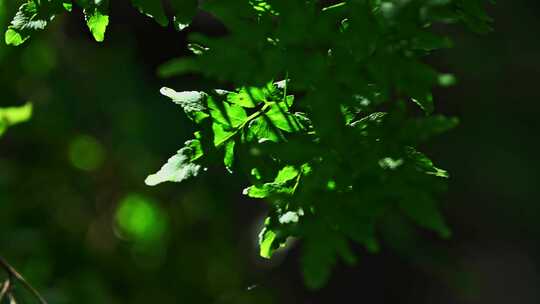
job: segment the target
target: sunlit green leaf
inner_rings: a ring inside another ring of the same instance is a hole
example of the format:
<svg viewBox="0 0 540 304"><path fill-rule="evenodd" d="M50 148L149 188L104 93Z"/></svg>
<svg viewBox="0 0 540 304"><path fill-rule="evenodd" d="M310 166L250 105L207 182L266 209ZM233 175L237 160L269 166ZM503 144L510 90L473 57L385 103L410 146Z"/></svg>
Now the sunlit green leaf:
<svg viewBox="0 0 540 304"><path fill-rule="evenodd" d="M264 114L269 118L269 119L273 125L280 129L288 132L292 132L299 131L301 128L300 124L297 122L296 117L288 112L288 106L284 103L277 103L273 104L269 111Z"/></svg>
<svg viewBox="0 0 540 304"><path fill-rule="evenodd" d="M55 0L41 1L27 0L27 2L23 3L18 10L5 34L5 40L6 44L16 46L21 44L28 40L32 33L45 29L49 22L53 20L55 16L69 8L65 6L66 3L70 3L70 1L62 0Z"/></svg>
<svg viewBox="0 0 540 304"><path fill-rule="evenodd" d="M248 140L251 141L264 142L266 141L279 142L282 136L278 130L270 125L263 117L256 119L251 122L248 127Z"/></svg>
<svg viewBox="0 0 540 304"><path fill-rule="evenodd" d="M259 235L260 257L270 259L275 249L276 234L271 230L265 227L261 232Z"/></svg>
<svg viewBox="0 0 540 304"><path fill-rule="evenodd" d="M225 166L228 170L232 172L232 170L234 159L234 153L235 141L233 140L229 140L225 146L225 151L224 162Z"/></svg>
<svg viewBox="0 0 540 304"><path fill-rule="evenodd" d="M154 186L164 182L181 182L192 177L197 176L202 169L202 165L200 165L193 162L202 156L202 151L200 147L200 142L197 140L193 140L186 142L185 147L179 150L176 155L172 156L162 168L156 173L148 176L145 181L145 185Z"/></svg>
<svg viewBox="0 0 540 304"><path fill-rule="evenodd" d="M206 112L206 102L207 94L203 92L193 91L178 92L172 89L166 87L162 87L160 91L162 95L169 97L175 103L180 105L188 116L196 122L198 123L205 119L205 118L209 116Z"/></svg>
<svg viewBox="0 0 540 304"><path fill-rule="evenodd" d="M268 197L272 195L289 195L293 193L295 188L295 183L288 183L294 180L298 177L300 173L295 167L291 166L286 166L278 172L276 177L273 182L267 183L260 185L254 185L244 189L244 194L250 197L257 198L264 198Z"/></svg>
<svg viewBox="0 0 540 304"><path fill-rule="evenodd" d="M24 122L30 119L32 115L33 108L31 103L26 103L24 106L16 107L0 108L0 137L8 127Z"/></svg>
<svg viewBox="0 0 540 304"><path fill-rule="evenodd" d="M106 29L109 23L108 8L108 0L103 1L98 1L97 0L95 4L91 4L84 9L85 18L88 26L93 36L96 41L100 42L104 41Z"/></svg>

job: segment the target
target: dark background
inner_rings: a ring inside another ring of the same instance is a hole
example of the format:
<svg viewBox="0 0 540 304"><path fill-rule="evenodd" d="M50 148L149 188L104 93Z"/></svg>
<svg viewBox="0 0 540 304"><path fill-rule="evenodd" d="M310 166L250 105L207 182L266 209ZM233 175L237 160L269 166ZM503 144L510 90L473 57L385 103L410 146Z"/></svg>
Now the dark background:
<svg viewBox="0 0 540 304"><path fill-rule="evenodd" d="M300 243L269 262L257 257L256 236L265 211L264 202L247 199L240 194L247 180L227 175L225 170L211 169L204 177L181 184L168 184L153 188L143 185L146 175L155 171L189 138L193 128L180 109L158 93L161 85L191 91L215 83L195 75L163 80L154 73L158 65L171 58L187 54L185 34L162 28L127 5L127 1L113 1L111 23L105 43L94 43L84 25L81 12L56 19L48 30L17 49L0 45L0 106L12 106L32 99L36 110L30 122L10 129L0 141L0 252L36 286L51 303L486 303L540 303L540 211L538 206L540 170L538 135L540 100L540 5L537 0L500 1L487 9L495 20L493 33L477 36L460 27L450 29L456 45L427 59L442 71L454 73L459 79L457 86L436 90L437 112L458 116L462 123L457 129L440 137L423 149L442 167L451 172L449 192L441 199L454 237L443 241L419 230L416 250L401 252L386 247L376 256L358 248L359 262L354 268L339 264L325 289L310 292L303 285L298 260ZM151 216L146 231L129 235L117 220L122 206L129 206L129 201L139 201L144 214ZM201 13L190 30L215 35L223 33L222 26ZM3 28L15 9L15 4L0 6L0 22Z"/></svg>

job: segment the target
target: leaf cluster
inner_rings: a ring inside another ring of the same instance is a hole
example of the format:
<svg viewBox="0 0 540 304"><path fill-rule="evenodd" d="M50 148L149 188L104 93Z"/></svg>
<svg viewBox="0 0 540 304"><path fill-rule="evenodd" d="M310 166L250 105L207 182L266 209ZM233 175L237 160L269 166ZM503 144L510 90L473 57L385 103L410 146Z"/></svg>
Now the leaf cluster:
<svg viewBox="0 0 540 304"><path fill-rule="evenodd" d="M453 75L437 72L422 60L435 50L452 46L450 38L435 33L433 24L463 23L476 32L488 31L490 20L482 10L482 1L346 1L327 7L320 1L281 1L275 0L233 4L216 1L205 1L204 8L222 20L231 34L218 38L192 34L192 42L201 50L192 57L175 59L163 65L159 72L164 78L193 71L236 84L241 88L232 92L200 93L203 111L194 113L186 110L186 104L180 101L189 116L197 122L208 120L212 127L203 127L196 137L202 148L186 147L195 151L205 151L190 161L204 168L204 156L218 150L229 172L235 169L235 160L241 161L236 166L250 176L253 184L244 190L245 195L266 200L271 208L260 236L260 255L268 258L292 237L303 239L302 266L307 285L316 289L324 284L338 258L352 264L357 260L350 247L351 242L363 245L370 251L378 251L377 227L387 214L399 212L421 227L435 231L444 238L451 234L439 211L436 196L445 189L446 173L416 148L427 140L456 126L457 119L433 114L435 108L432 87L452 85L455 81ZM265 81L282 75L286 80L273 86ZM288 102L287 90L300 96L294 104Z"/></svg>
<svg viewBox="0 0 540 304"><path fill-rule="evenodd" d="M44 29L56 16L65 12L71 12L74 4L79 8L83 10L85 21L89 29L96 41L100 42L104 40L107 27L109 23L109 12L110 0L28 0L21 5L5 34L5 42L9 45L17 46L28 40L33 33ZM171 8L172 14L172 21L176 28L180 30L186 27L191 21L197 10L198 0L172 0L167 2ZM152 18L158 23L163 26L169 25L169 21L164 4L161 0L131 0L132 5L143 14Z"/></svg>
<svg viewBox="0 0 540 304"><path fill-rule="evenodd" d="M189 34L193 56L174 59L164 64L158 71L163 78L196 72L231 84L233 89L179 92L165 87L160 92L179 105L198 128L193 137L157 172L146 179L148 186L168 181L180 182L200 174L213 164L222 163L229 172L243 172L252 181L243 194L269 202L270 210L259 238L261 256L268 258L292 237L303 239L302 267L307 285L314 288L322 286L330 276L331 270L339 258L351 264L357 261L350 244L361 244L371 251L377 251L380 245L377 230L385 215L399 213L421 227L435 231L444 238L451 234L439 211L436 196L445 189L446 171L437 167L417 148L429 139L456 126L457 119L435 114L433 86L450 86L456 81L452 75L438 72L423 60L435 50L452 47L451 39L435 31L435 25L461 23L477 33L490 30L490 19L483 10L484 0L348 0L343 2L274 0L228 1L217 0L197 1L178 0L170 2L178 29L184 29L199 8L222 21L229 34L218 37L210 37L196 33ZM62 9L72 9L68 0L30 0L20 8L6 35L7 44L21 44L33 31L41 29ZM88 26L98 41L102 40L108 20L107 1L75 1L85 12ZM131 0L134 6L164 26L169 22L161 1ZM270 79L285 79L276 83Z"/></svg>
<svg viewBox="0 0 540 304"><path fill-rule="evenodd" d="M345 125L344 131L349 142L347 154L341 154L335 147L324 142L305 113L295 110L294 97L287 94L286 81L269 83L263 87L244 87L234 91L214 90L210 92L178 92L164 87L161 92L183 108L188 117L199 125L199 130L160 170L146 179L146 183L152 186L166 181L180 182L197 175L219 161L232 173L239 171L250 177L252 184L244 189L244 196L266 200L270 205L270 211L259 239L261 256L267 258L284 245L291 236L305 239L304 268L307 284L316 288L324 283L338 255L352 263L355 259L349 246L349 239L364 245L371 251L379 250L375 229L378 219L391 210L398 208L421 226L436 231L445 238L451 233L439 213L433 195L445 188L441 180L448 177L446 171L435 167L429 158L414 148L415 144L455 126L458 120L441 116L407 117L403 107L390 111L360 114Z"/></svg>

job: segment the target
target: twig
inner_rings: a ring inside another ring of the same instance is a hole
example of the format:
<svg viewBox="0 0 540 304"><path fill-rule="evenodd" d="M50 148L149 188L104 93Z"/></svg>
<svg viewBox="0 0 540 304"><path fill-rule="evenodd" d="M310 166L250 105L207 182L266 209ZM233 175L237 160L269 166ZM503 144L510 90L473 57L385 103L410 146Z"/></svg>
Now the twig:
<svg viewBox="0 0 540 304"><path fill-rule="evenodd" d="M0 304L3 299L6 293L10 299L10 303L16 303L14 298L10 291L11 288L14 284L13 279L20 282L24 288L25 287L28 290L39 300L40 304L47 304L44 298L40 295L38 291L31 286L22 275L17 272L5 259L0 256L0 267L3 268L8 275L8 279L6 280L2 289L0 292Z"/></svg>
<svg viewBox="0 0 540 304"><path fill-rule="evenodd" d="M5 296L9 291L11 286L11 282L10 278L9 278L5 280L5 281L2 285L2 287L0 291L0 302L1 304Z"/></svg>
<svg viewBox="0 0 540 304"><path fill-rule="evenodd" d="M16 300L12 293L9 293L8 295L10 302L10 304L17 304Z"/></svg>

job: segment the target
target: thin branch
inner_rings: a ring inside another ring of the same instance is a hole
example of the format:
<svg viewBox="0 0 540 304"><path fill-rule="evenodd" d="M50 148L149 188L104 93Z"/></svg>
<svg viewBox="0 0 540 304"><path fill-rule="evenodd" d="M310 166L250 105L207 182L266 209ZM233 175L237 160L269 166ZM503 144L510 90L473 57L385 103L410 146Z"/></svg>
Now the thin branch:
<svg viewBox="0 0 540 304"><path fill-rule="evenodd" d="M9 292L8 297L10 301L10 304L17 304L17 302L15 298L11 292L10 294Z"/></svg>
<svg viewBox="0 0 540 304"><path fill-rule="evenodd" d="M5 296L9 291L11 286L11 281L9 277L8 280L7 278L3 284L2 283L2 288L0 290L0 302L1 304Z"/></svg>
<svg viewBox="0 0 540 304"><path fill-rule="evenodd" d="M9 276L8 280L9 284L7 288L9 289L13 282L11 282L12 278L14 278L18 281L28 290L39 300L40 304L47 304L46 300L40 295L38 291L31 286L22 275L17 272L7 261L0 256L0 267L4 268L4 269ZM0 293L0 303L3 298L4 294ZM7 295L10 296L11 294Z"/></svg>

